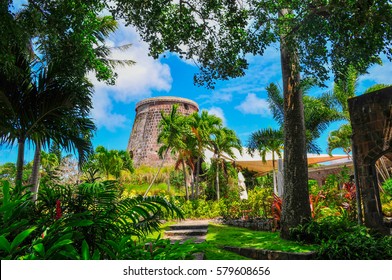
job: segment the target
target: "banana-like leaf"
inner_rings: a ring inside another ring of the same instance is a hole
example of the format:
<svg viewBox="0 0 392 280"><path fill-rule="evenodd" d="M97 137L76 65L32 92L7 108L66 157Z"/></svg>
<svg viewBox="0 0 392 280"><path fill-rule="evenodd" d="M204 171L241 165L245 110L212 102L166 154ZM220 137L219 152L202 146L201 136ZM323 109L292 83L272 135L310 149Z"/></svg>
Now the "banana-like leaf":
<svg viewBox="0 0 392 280"><path fill-rule="evenodd" d="M83 240L82 245L81 251L82 253L82 260L89 260L90 258L89 247L87 242L85 241L87 240Z"/></svg>
<svg viewBox="0 0 392 280"><path fill-rule="evenodd" d="M10 251L11 245L5 237L5 236L1 235L3 236L0 236L0 250L6 251L8 254Z"/></svg>
<svg viewBox="0 0 392 280"><path fill-rule="evenodd" d="M12 242L10 247L10 251L12 251L17 248L17 247L21 245L21 244L36 228L37 227L33 227L26 230L25 230L17 235Z"/></svg>

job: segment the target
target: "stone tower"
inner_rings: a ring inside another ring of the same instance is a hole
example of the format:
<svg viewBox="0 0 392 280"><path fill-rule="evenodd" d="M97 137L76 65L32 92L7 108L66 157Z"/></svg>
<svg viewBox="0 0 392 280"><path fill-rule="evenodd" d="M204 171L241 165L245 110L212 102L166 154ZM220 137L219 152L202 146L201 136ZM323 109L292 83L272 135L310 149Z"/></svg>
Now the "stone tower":
<svg viewBox="0 0 392 280"><path fill-rule="evenodd" d="M160 146L157 142L157 138L159 133L158 126L161 119L161 110L166 114L170 113L174 104L179 104L178 112L184 115L189 115L199 110L197 103L188 99L177 97L156 97L154 98L150 98L143 100L136 104L136 114L131 134L129 140L127 150L131 152L133 156L133 161L135 166L147 165L148 166L157 166L162 162L157 153ZM173 159L167 159L167 164L173 164Z"/></svg>

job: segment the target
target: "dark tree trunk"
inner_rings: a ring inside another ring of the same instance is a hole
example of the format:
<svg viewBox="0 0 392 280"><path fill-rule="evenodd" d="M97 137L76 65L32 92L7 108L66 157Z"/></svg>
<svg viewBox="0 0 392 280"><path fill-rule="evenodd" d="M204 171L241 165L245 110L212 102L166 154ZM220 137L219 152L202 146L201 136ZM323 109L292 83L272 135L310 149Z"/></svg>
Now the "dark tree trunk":
<svg viewBox="0 0 392 280"><path fill-rule="evenodd" d="M16 172L16 179L15 179L17 184L21 184L22 183L23 175L24 155L24 147L25 143L24 139L19 139L18 142L18 150Z"/></svg>
<svg viewBox="0 0 392 280"><path fill-rule="evenodd" d="M36 144L36 148L34 156L33 166L32 168L32 172L29 183L29 184L33 185L30 188L31 191L33 195L32 196L32 201L34 202L36 201L38 196L39 182L39 176L40 160L41 150L41 146L40 144Z"/></svg>
<svg viewBox="0 0 392 280"><path fill-rule="evenodd" d="M292 48L288 48L284 34L281 37L280 45L282 72L284 96L284 130L285 134L284 149L284 190L281 221L281 238L289 239L289 229L295 227L304 222L311 219L311 215L308 188L308 172L305 134L304 113L302 94L300 84L300 75L298 67L298 58L296 53ZM290 12L285 9L281 11L280 17L285 15Z"/></svg>

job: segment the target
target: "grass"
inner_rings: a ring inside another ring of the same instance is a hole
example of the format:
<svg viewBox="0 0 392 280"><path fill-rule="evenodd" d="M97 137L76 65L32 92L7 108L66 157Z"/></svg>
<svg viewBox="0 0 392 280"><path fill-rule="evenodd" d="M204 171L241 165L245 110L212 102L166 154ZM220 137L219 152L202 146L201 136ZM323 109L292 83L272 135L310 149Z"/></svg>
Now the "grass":
<svg viewBox="0 0 392 280"><path fill-rule="evenodd" d="M236 227L218 224L210 224L208 230L206 241L217 246L230 246L248 248L255 248L260 249L281 251L290 252L308 252L316 250L318 246L303 244L297 242L281 239L278 232L255 231L244 228L240 228Z"/></svg>
<svg viewBox="0 0 392 280"><path fill-rule="evenodd" d="M153 184L151 188L150 187L149 195L162 195L169 194L170 196L174 196L183 195L183 190L180 190L176 187L172 186L170 187L170 191L168 191L168 187L166 183L160 183L158 184ZM147 189L149 185L150 184L144 183L146 184L131 184L125 185L125 192L128 193L132 193L136 195L144 195L144 194Z"/></svg>
<svg viewBox="0 0 392 280"><path fill-rule="evenodd" d="M290 252L309 252L317 249L317 245L305 245L297 242L284 240L279 237L279 233L275 232L257 231L249 230L249 229L210 223L208 228L208 232L206 237L206 241L200 244L196 244L197 248L205 253L205 259L210 260L245 260L249 259L239 255L222 249L225 246L230 246L246 248L252 248ZM172 221L164 224L161 227L161 231L148 235L144 241L147 242L151 242L157 239L159 235L162 237L164 233L171 225L177 223Z"/></svg>

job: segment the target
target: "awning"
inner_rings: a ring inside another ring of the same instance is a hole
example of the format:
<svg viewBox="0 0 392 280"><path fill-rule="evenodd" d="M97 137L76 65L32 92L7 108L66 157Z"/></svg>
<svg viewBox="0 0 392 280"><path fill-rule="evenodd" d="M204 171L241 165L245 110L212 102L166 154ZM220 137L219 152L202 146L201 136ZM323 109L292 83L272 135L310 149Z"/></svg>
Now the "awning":
<svg viewBox="0 0 392 280"><path fill-rule="evenodd" d="M246 148L243 148L241 155L238 150L234 150L235 158L232 158L227 155L222 156L228 161L235 162L236 166L240 166L242 168L246 168L249 170L254 171L262 175L272 171L273 168L272 153L267 153L265 162L263 162L258 152L256 152L253 156L248 153ZM308 164L314 164L330 162L343 159L348 159L348 155L334 155L330 156L327 154L307 154ZM205 151L206 161L210 163L210 159L214 156L212 152L208 150ZM275 169L277 169L278 165L277 161L278 157L275 153ZM283 152L282 155L283 158Z"/></svg>

